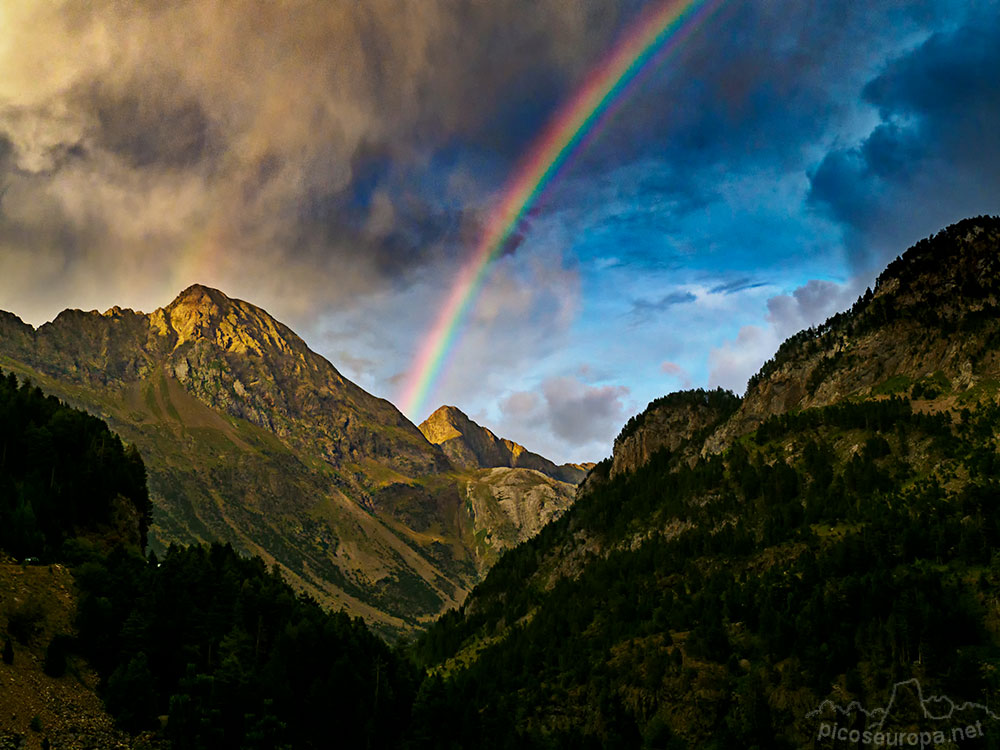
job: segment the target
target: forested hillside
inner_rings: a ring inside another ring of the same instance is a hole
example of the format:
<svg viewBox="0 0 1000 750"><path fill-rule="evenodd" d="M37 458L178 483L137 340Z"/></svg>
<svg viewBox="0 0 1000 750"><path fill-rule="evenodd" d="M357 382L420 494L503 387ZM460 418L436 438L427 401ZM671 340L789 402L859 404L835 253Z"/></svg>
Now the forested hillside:
<svg viewBox="0 0 1000 750"><path fill-rule="evenodd" d="M1000 221L979 218L950 229L904 255L884 275L875 293L818 331L794 338L751 384L752 411L744 403L706 439L704 428L653 454L646 463L587 487L570 512L503 558L460 609L443 617L419 644L419 658L439 677L432 683L438 704L460 709L447 725L448 742L493 747L831 747L819 738L816 708L826 699L841 705L882 706L897 682L916 678L929 694L994 706L1000 697L997 601L1000 594L1000 462L998 394L996 284L987 281L1000 246ZM780 407L792 373L814 369L828 362L798 393L819 393L825 403L791 409ZM902 311L932 293L943 305L914 318ZM705 396L696 393L651 405L653 411L682 409ZM897 338L864 358L857 355L885 330L892 325ZM648 421L640 417L627 425L615 451ZM962 291L946 300L928 279ZM942 370L926 372L929 360L943 364ZM856 714L841 721L863 728Z"/></svg>
<svg viewBox="0 0 1000 750"><path fill-rule="evenodd" d="M0 373L0 548L18 557L60 558L64 543L99 532L117 532L117 540L143 546L151 512L144 465L134 447L125 448L103 421L68 407L27 382L19 385L16 376Z"/></svg>
<svg viewBox="0 0 1000 750"><path fill-rule="evenodd" d="M0 377L0 488L0 638L4 647L2 703L11 708L23 706L34 714L0 718L0 747L91 747L124 746L126 735L110 735L98 709L65 711L57 702L68 694L77 706L89 705L90 667L96 669L96 691L119 727L134 738L129 746L188 748L321 748L338 742L351 747L396 747L410 729L410 711L421 678L416 668L368 630L362 620L326 611L306 595L298 594L259 558L242 557L229 546L170 547L162 561L144 551L149 505L142 458L97 419L70 407L9 375ZM4 553L26 561L17 566L4 559ZM69 564L72 574L67 580L62 563Z"/></svg>
<svg viewBox="0 0 1000 750"><path fill-rule="evenodd" d="M78 680L86 663L97 670L97 692L136 747L255 748L773 748L865 746L860 731L888 731L939 747L1000 747L995 707L1000 699L1000 333L994 261L1000 251L1000 220L980 218L955 226L906 253L849 312L790 340L752 381L746 399L723 391L694 390L658 399L623 428L611 457L594 468L571 510L504 555L461 607L446 614L417 642L389 647L356 619L330 612L288 586L274 568L223 545L170 548L161 559L142 553L142 524L119 521L146 518L142 460L103 426L7 376L0 383L6 444L17 460L0 464L6 552L72 565L74 622L58 633L31 620L28 608L0 599L0 636L16 642L13 669L33 653L52 680ZM859 733L857 742L832 737L836 724ZM930 299L940 304L936 313L909 313ZM73 484L74 471L89 478L86 490Z"/></svg>

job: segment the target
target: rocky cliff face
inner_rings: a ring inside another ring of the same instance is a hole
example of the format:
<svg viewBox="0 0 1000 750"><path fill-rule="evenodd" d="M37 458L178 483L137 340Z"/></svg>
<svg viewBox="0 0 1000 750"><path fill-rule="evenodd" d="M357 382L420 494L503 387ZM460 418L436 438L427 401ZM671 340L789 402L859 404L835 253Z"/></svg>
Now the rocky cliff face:
<svg viewBox="0 0 1000 750"><path fill-rule="evenodd" d="M1000 338L1000 218L982 217L965 220L914 246L888 266L871 289L849 310L836 315L820 326L803 331L788 339L752 379L742 400L716 393L682 392L658 399L629 422L615 441L612 458L589 473L578 494L583 494L603 482L639 468L657 451L683 452L687 460L725 450L734 440L755 430L768 417L806 408L826 406L849 398L877 398L903 394L913 399L918 408L946 392L955 398L1000 385L1000 356L995 345Z"/></svg>
<svg viewBox="0 0 1000 750"><path fill-rule="evenodd" d="M718 426L725 423L739 406L741 400L730 392L720 389L712 391L697 389L669 394L650 403L644 411L632 417L614 441L612 456L590 468L584 481L578 486L577 498L585 496L610 480L633 472L647 463L656 453L663 452L670 453L672 461L693 464L700 454L706 437Z"/></svg>
<svg viewBox="0 0 1000 750"><path fill-rule="evenodd" d="M429 441L439 446L455 465L467 469L502 467L532 469L562 482L577 484L585 477L589 466L573 464L558 465L510 440L499 438L490 430L475 423L455 406L441 406L418 427Z"/></svg>
<svg viewBox="0 0 1000 750"><path fill-rule="evenodd" d="M556 464L512 441L497 437L492 431L475 423L455 406L442 406L418 427L430 442L439 445L454 465L465 471L458 484L472 528L477 568L482 571L488 569L504 551L535 535L546 523L559 517L574 502L577 485L595 464Z"/></svg>
<svg viewBox="0 0 1000 750"><path fill-rule="evenodd" d="M725 391L706 392L698 390L677 393L652 402L643 413L627 426L615 441L609 473L609 479L633 471L649 461L654 453L663 450L673 453L690 445L696 436L727 418L739 404L738 398ZM688 451L688 459L696 458L698 452L694 449Z"/></svg>
<svg viewBox="0 0 1000 750"><path fill-rule="evenodd" d="M572 505L575 495L575 486L552 478L533 469L499 467L477 470L465 483L465 504L473 522L477 565L485 572L502 553L537 534L545 524L559 517Z"/></svg>
<svg viewBox="0 0 1000 750"><path fill-rule="evenodd" d="M324 459L335 465L372 460L407 475L433 473L448 469L448 463L388 401L375 398L341 376L332 364L308 348L296 334L258 307L197 284L182 292L171 304L148 315L115 307L102 314L69 309L35 331L20 329L20 340L8 349L6 341L2 352L55 376L85 386L103 386L147 380L160 372L207 406L247 421L297 445L318 450Z"/></svg>

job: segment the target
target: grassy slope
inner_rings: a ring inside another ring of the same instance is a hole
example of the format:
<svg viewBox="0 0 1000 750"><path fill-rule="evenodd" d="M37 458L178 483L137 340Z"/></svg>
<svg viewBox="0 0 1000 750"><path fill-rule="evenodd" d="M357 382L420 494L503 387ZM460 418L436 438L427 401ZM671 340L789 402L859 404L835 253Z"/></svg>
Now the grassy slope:
<svg viewBox="0 0 1000 750"><path fill-rule="evenodd" d="M215 411L188 394L176 381L160 372L129 386L100 390L67 384L9 359L0 359L3 367L40 385L43 389L105 418L122 437L143 447L155 506L151 545L161 550L169 541L224 541L282 567L289 580L331 608L345 607L387 633L404 632L461 600L475 573L453 528L439 528L434 539L391 520L384 523L344 495L345 479L321 459L290 449L277 436L244 420ZM446 540L444 553L437 548ZM395 477L382 478L389 484Z"/></svg>

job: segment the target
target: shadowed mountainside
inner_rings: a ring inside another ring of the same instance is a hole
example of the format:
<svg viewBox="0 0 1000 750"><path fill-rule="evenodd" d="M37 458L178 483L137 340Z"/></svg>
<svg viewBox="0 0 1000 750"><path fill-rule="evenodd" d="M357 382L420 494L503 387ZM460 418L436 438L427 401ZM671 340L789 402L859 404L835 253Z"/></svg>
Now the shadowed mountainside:
<svg viewBox="0 0 1000 750"><path fill-rule="evenodd" d="M438 743L460 746L487 736L481 747L799 747L815 745L823 705L884 706L894 684L917 678L927 691L963 705L993 705L1000 697L993 675L1000 657L1000 626L995 607L1000 590L1000 437L1000 218L981 217L961 222L908 250L850 310L789 339L751 381L744 400L723 392L688 391L659 399L622 429L613 456L593 469L571 510L502 557L459 609L443 616L422 639L417 651L439 680L436 700L455 708ZM913 711L898 730L952 729ZM859 718L850 728L877 730Z"/></svg>

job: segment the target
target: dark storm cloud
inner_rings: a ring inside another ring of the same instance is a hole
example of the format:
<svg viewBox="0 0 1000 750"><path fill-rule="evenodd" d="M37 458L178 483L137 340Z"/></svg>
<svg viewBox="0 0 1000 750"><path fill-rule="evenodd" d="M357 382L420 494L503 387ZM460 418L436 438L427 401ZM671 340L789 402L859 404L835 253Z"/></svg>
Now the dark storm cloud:
<svg viewBox="0 0 1000 750"><path fill-rule="evenodd" d="M162 284L123 276L128 273L213 284L296 308L284 312L293 318L351 302L359 294L390 288L436 266L447 265L474 243L491 200L539 131L646 3L634 1L537 2L456 3L446 0L266 3L261 0L204 0L164 5L68 1L11 4L0 39L0 132L12 142L16 171L10 192L44 195L48 210L24 209L12 222L25 231L77 237L63 249L64 263L104 269L124 254L131 258L110 281L138 306L162 301ZM877 45L887 29L911 27L920 3L886 2L873 8L840 0L818 3L732 1L663 66L653 68L540 202L541 213L575 202L585 214L597 199L616 207L601 218L627 247L616 254L624 263L632 246L641 257L644 235L674 233L678 221L719 199L724 170L776 158L795 162L822 131L831 109L827 91L867 59L856 50ZM637 158L654 159L662 166L630 173L630 192L611 196L586 184ZM200 244L210 249L211 263L170 265L178 248L197 258ZM518 252L535 219L530 216L503 251ZM898 168L909 152L881 150L884 169ZM6 278L35 278L8 259ZM631 207L637 194L657 210ZM905 89L872 98L907 98ZM18 233L10 225L2 232L9 244ZM79 282L97 289L104 276ZM58 243L46 251L58 265ZM663 263L660 254L635 261Z"/></svg>
<svg viewBox="0 0 1000 750"><path fill-rule="evenodd" d="M138 168L159 164L171 167L185 167L196 163L205 156L209 140L209 122L206 112L196 100L175 102L149 101L132 92L120 97L100 96L95 106L98 129L97 145L119 155L132 166Z"/></svg>
<svg viewBox="0 0 1000 750"><path fill-rule="evenodd" d="M43 283L33 265L22 263L33 230L52 239L43 251L53 266L112 269L116 258L129 257L112 276L68 276L59 282L67 300L81 289L129 290L128 305L161 304L164 280L201 281L290 306L285 315L313 314L407 279L413 271L453 261L479 229L484 200L500 187L509 167L631 12L603 0L535 2L527 15L518 0L468 4L441 0L389 0L270 3L259 0L204 0L163 4L66 1L4 5L0 41L0 136L9 142L14 168L5 170L9 191L23 197L17 216L3 213L3 277L20 287ZM446 158L457 142L486 157L469 160ZM44 196L45 208L28 206L28 195ZM75 238L61 247L57 237Z"/></svg>
<svg viewBox="0 0 1000 750"><path fill-rule="evenodd" d="M843 91L859 84L879 48L891 49L898 38L949 14L945 3L892 0L875 4L836 0L820 3L805 3L782 0L775 2L729 2L658 70L631 93L631 101L613 118L613 126L600 137L578 169L599 172L612 160L618 163L655 154L686 174L722 164L731 170L759 163L801 164L803 150L825 134L832 118L843 115Z"/></svg>
<svg viewBox="0 0 1000 750"><path fill-rule="evenodd" d="M1000 91L995 82L1000 65L1000 21L995 13L979 16L952 32L932 34L926 41L891 62L864 87L864 100L877 109L880 121L858 145L829 151L812 176L810 197L814 205L822 207L847 228L855 262L863 266L879 265L914 241L962 217L1000 211Z"/></svg>

